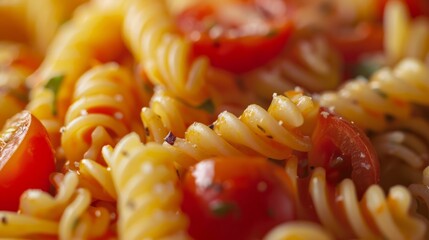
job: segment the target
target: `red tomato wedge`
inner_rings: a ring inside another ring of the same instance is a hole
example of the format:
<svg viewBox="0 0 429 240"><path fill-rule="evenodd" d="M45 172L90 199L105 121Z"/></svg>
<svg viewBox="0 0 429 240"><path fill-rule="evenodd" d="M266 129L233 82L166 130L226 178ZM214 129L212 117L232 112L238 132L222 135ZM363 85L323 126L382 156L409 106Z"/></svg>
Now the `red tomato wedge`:
<svg viewBox="0 0 429 240"><path fill-rule="evenodd" d="M322 108L318 118L317 125L312 137L313 147L309 153L309 166L322 167L326 169L326 173L327 181L335 185L345 178L351 178L355 184L358 194L361 196L370 185L379 183L380 177L380 168L378 159L374 148L364 132L352 123L330 112L326 109Z"/></svg>
<svg viewBox="0 0 429 240"><path fill-rule="evenodd" d="M188 216L190 220L189 234L195 239L221 239L225 240L234 239L261 239L273 227L280 223L296 219L297 213L294 198L292 194L290 182L283 169L261 158L215 158L202 161L188 171L183 179L183 198L182 209Z"/></svg>
<svg viewBox="0 0 429 240"><path fill-rule="evenodd" d="M0 135L0 210L10 210L14 211L18 209L19 199L22 193L28 189L40 189L46 191L50 188L49 176L55 169L55 165L54 152L52 147L46 130L39 120L27 111L22 111L7 121Z"/></svg>
<svg viewBox="0 0 429 240"><path fill-rule="evenodd" d="M249 71L266 63L280 53L292 32L292 24L290 6L287 6L284 0L240 0L219 4L199 3L186 9L177 16L177 23L179 28L193 43L193 48L194 54L198 56L203 55L209 58L213 66L227 70L236 73L241 73Z"/></svg>

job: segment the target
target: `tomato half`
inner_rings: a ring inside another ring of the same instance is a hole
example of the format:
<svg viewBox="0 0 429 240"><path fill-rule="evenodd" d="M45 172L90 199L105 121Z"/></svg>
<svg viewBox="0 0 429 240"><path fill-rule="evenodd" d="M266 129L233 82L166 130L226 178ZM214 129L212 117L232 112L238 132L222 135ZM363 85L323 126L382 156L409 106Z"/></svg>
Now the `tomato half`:
<svg viewBox="0 0 429 240"><path fill-rule="evenodd" d="M49 176L55 169L55 165L54 152L52 147L46 130L39 120L27 111L22 111L11 118L5 125L0 135L0 210L17 210L21 194L28 189L40 189L47 191L50 185Z"/></svg>
<svg viewBox="0 0 429 240"><path fill-rule="evenodd" d="M260 239L273 227L280 223L296 219L297 212L289 181L283 169L265 159L255 158L215 158L202 161L190 169L185 175L183 185L183 200L182 209L189 216L190 224L189 234L195 239L203 239L207 240L214 239Z"/></svg>
<svg viewBox="0 0 429 240"><path fill-rule="evenodd" d="M193 48L194 54L198 56L202 55L207 56L210 60L212 65L235 73L242 73L253 69L266 63L280 53L288 39L292 31L292 22L290 18L290 7L286 5L284 0L238 0L220 4L199 3L188 8L178 15L177 22L179 28L193 43Z"/></svg>
<svg viewBox="0 0 429 240"><path fill-rule="evenodd" d="M321 108L316 128L312 137L313 146L309 153L309 162L310 166L318 167L322 167L326 169L326 175L328 183L336 184L346 178L351 178L355 184L360 197L370 185L379 183L380 177L380 171L379 162L374 148L365 133L359 128L352 123L330 112L326 108Z"/></svg>

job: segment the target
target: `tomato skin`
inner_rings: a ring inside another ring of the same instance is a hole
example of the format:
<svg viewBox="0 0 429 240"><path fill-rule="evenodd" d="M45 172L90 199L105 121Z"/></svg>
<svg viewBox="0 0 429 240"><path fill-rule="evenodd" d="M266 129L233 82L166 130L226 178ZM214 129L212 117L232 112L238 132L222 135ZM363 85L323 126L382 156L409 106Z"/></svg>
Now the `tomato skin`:
<svg viewBox="0 0 429 240"><path fill-rule="evenodd" d="M326 108L321 108L317 125L312 137L313 146L309 153L309 162L310 166L325 168L327 181L333 185L335 185L345 178L351 178L355 184L359 196L361 196L370 185L379 183L380 179L380 167L376 152L366 134L358 127L346 120L330 112Z"/></svg>
<svg viewBox="0 0 429 240"><path fill-rule="evenodd" d="M189 234L195 239L260 239L273 227L280 223L296 219L297 213L296 207L290 186L289 180L281 168L270 163L266 159L252 158L215 158L202 161L188 171L184 177L183 186L183 198L182 209L188 216L190 220Z"/></svg>
<svg viewBox="0 0 429 240"><path fill-rule="evenodd" d="M50 185L49 176L55 169L54 151L52 147L46 131L41 122L27 111L22 111L10 119L3 130L3 132L9 128L15 128L19 130L13 132L9 141L0 147L0 191L2 196L0 199L0 210L9 210L14 211L18 209L19 201L21 194L28 189L40 189L48 192ZM1 140L5 140L4 136Z"/></svg>
<svg viewBox="0 0 429 240"><path fill-rule="evenodd" d="M182 12L177 18L179 29L193 41L193 52L195 56L207 56L213 66L236 73L244 73L256 68L268 62L280 53L290 36L293 30L293 25L291 20L282 16L282 19L266 20L271 26L271 30L263 35L258 34L232 37L227 34L223 34L215 39L210 36L208 27L201 23L205 17L213 17L217 11L222 11L221 7L216 8L206 4L201 3L191 7ZM268 4L273 1L258 1L241 1L242 4L259 6ZM235 29L235 26L226 26L227 24L217 22L217 25L221 25L225 32ZM197 31L198 37L193 37ZM283 2L280 0L276 2ZM278 18L278 16L273 17Z"/></svg>

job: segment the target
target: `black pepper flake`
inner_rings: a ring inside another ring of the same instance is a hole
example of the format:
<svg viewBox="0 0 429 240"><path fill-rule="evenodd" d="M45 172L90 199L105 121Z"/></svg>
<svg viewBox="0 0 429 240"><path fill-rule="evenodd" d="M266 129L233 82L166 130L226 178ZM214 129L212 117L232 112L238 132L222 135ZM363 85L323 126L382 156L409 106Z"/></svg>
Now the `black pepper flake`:
<svg viewBox="0 0 429 240"><path fill-rule="evenodd" d="M171 145L174 145L176 138L176 136L170 131L166 137L165 136L164 141Z"/></svg>
<svg viewBox="0 0 429 240"><path fill-rule="evenodd" d="M128 152L127 151L123 151L120 153L124 156L128 156Z"/></svg>
<svg viewBox="0 0 429 240"><path fill-rule="evenodd" d="M315 166L310 166L310 170L314 170L315 168Z"/></svg>
<svg viewBox="0 0 429 240"><path fill-rule="evenodd" d="M385 117L385 120L389 123L391 123L395 121L395 117L394 116L389 114L385 114L384 119Z"/></svg>
<svg viewBox="0 0 429 240"><path fill-rule="evenodd" d="M213 130L214 128L214 124L210 124L208 127Z"/></svg>
<svg viewBox="0 0 429 240"><path fill-rule="evenodd" d="M257 124L258 129L259 129L264 133L267 131L261 126Z"/></svg>
<svg viewBox="0 0 429 240"><path fill-rule="evenodd" d="M131 208L129 209L134 210L135 208L136 207L134 202L132 201L128 201L126 204L127 208Z"/></svg>
<svg viewBox="0 0 429 240"><path fill-rule="evenodd" d="M148 127L143 128L145 129L145 132L146 136L150 136L150 131Z"/></svg>
<svg viewBox="0 0 429 240"><path fill-rule="evenodd" d="M2 216L1 218L1 222L3 225L7 225L8 223L7 217L6 216Z"/></svg>
<svg viewBox="0 0 429 240"><path fill-rule="evenodd" d="M269 135L267 135L267 138L272 139L273 139L273 136Z"/></svg>

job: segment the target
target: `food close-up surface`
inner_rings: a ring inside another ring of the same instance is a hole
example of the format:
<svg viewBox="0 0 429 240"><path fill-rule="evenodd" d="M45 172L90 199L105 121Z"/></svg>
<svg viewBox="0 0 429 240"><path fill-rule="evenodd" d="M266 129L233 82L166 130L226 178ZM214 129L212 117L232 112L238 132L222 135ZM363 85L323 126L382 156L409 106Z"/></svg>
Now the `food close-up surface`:
<svg viewBox="0 0 429 240"><path fill-rule="evenodd" d="M179 240L268 240L429 239L429 0L0 0L0 239Z"/></svg>

